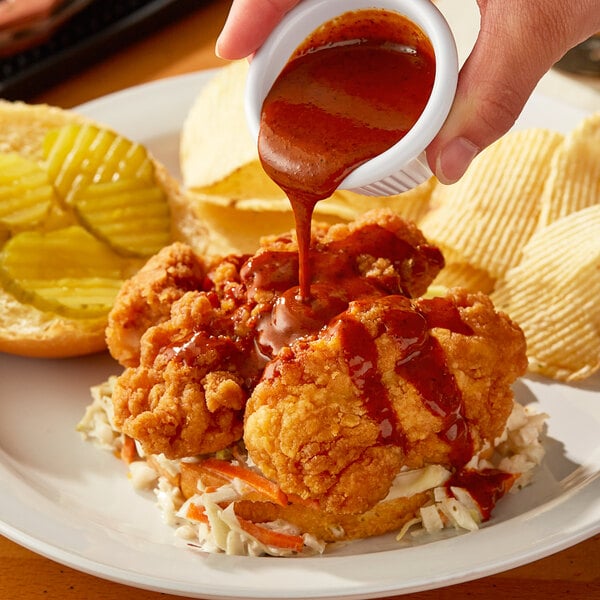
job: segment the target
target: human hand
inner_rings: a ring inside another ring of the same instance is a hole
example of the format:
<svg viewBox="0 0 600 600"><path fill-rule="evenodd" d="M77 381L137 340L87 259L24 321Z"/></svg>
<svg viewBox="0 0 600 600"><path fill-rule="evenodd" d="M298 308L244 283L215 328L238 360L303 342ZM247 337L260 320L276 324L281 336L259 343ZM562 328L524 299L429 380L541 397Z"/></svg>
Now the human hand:
<svg viewBox="0 0 600 600"><path fill-rule="evenodd" d="M539 80L566 51L600 30L600 13L597 0L476 0L481 14L481 27L475 46L460 71L455 99L445 124L426 150L431 169L442 183L453 183L461 177L475 156L510 129ZM272 29L299 0L234 0L229 16L217 43L217 53L225 59L240 59L251 55L259 48Z"/></svg>
<svg viewBox="0 0 600 600"><path fill-rule="evenodd" d="M272 30L288 11L298 4L301 0L233 0L230 11L225 24L216 44L216 54L224 59L233 60L241 59L251 56L264 42Z"/></svg>

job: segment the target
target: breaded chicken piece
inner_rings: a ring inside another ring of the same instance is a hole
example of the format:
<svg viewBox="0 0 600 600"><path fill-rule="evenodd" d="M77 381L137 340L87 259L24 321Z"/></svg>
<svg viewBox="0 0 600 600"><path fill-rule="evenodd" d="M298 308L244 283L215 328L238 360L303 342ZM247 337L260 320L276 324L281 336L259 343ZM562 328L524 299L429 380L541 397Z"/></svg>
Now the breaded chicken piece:
<svg viewBox="0 0 600 600"><path fill-rule="evenodd" d="M217 451L242 438L243 412L248 393L248 382L256 379L260 369L246 358L247 348L235 341L228 321L210 296L204 292L187 292L172 306L171 318L148 329L141 339L140 366L127 368L117 380L113 394L114 422L119 430L140 442L146 454L164 453L169 459Z"/></svg>
<svg viewBox="0 0 600 600"><path fill-rule="evenodd" d="M246 406L244 439L250 456L266 476L277 481L284 492L317 502L323 511L347 513L364 513L387 495L393 479L402 467L416 468L432 463L458 468L493 441L501 432L513 406L512 382L526 370L525 339L520 329L503 314L496 312L487 296L454 290L445 298L411 300L398 295L355 302L313 340L300 340L284 350L269 365Z"/></svg>
<svg viewBox="0 0 600 600"><path fill-rule="evenodd" d="M112 356L123 366L136 366L139 362L141 337L148 328L169 318L172 304L187 291L201 289L206 270L206 266L190 247L182 243L175 243L164 248L151 258L140 271L124 283L115 301L114 308L110 313L106 333L107 345Z"/></svg>
<svg viewBox="0 0 600 600"><path fill-rule="evenodd" d="M352 288L355 293L359 291L363 295L375 293L379 295L400 293L409 297L417 297L423 294L444 265L444 259L438 248L429 244L415 224L402 218L390 210L378 209L363 214L352 222L329 225L317 224L313 226L310 256L311 262L311 283L318 286L323 283L332 283L347 295L353 279L362 278L364 286L359 290ZM297 244L293 233L265 238L252 261L260 264L263 257L285 256L287 252L294 257L287 272L282 272L278 285L291 287L298 284ZM245 279L251 295L255 292L254 273L249 273ZM268 291L258 285L260 292ZM351 296L348 301L357 298Z"/></svg>
<svg viewBox="0 0 600 600"><path fill-rule="evenodd" d="M402 218L391 210L377 209L363 214L348 224L335 224L328 229L322 243L327 248L326 252L338 253L343 252L353 256L360 276L377 283L380 289L389 294L400 294L410 297L418 297L425 293L430 285L444 265L444 261L441 251L435 246L430 244L415 224ZM321 270L317 264L314 269L317 278ZM383 230L383 234L376 230Z"/></svg>
<svg viewBox="0 0 600 600"><path fill-rule="evenodd" d="M146 453L163 453L171 459L220 450L241 438L243 409L268 360L295 338L311 339L330 319L346 309L350 301L359 297L378 297L392 293L418 294L425 290L444 263L440 251L428 244L417 228L388 211L377 211L365 216L351 225L315 226L312 255L314 273L312 290L317 301L309 305L295 299L298 282L297 246L292 233L266 239L255 256L230 256L207 264L189 248L179 243L162 250L139 274L126 283L111 314L108 335L110 351L128 369L118 378L113 399L116 427L141 443ZM285 311L290 307L311 311L310 319L301 314L302 328ZM278 302L287 293L287 302Z"/></svg>

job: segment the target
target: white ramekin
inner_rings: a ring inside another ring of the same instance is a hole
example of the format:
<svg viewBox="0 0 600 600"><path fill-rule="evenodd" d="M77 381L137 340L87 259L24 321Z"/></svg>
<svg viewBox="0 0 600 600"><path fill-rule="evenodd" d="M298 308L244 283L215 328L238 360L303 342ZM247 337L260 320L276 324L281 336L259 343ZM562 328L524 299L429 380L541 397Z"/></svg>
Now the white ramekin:
<svg viewBox="0 0 600 600"><path fill-rule="evenodd" d="M371 196L383 196L394 195L412 188L427 180L432 174L428 166L424 151L442 126L451 108L457 86L458 64L456 44L446 20L431 0L309 0L303 0L287 14L256 53L250 64L246 86L245 107L249 128L254 137L258 138L261 111L263 102L273 83L297 47L320 25L348 11L373 8L392 10L402 14L420 27L431 40L436 57L436 73L431 96L421 116L409 132L391 148L358 167L341 182L339 188Z"/></svg>

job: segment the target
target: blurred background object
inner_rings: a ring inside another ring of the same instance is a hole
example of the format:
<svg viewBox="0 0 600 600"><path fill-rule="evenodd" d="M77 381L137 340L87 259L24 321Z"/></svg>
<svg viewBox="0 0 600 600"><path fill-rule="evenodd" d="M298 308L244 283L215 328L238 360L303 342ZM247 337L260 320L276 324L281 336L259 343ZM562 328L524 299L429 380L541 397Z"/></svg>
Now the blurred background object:
<svg viewBox="0 0 600 600"><path fill-rule="evenodd" d="M562 59L555 64L556 68L567 72L585 75L600 76L600 32L575 47L566 53Z"/></svg>
<svg viewBox="0 0 600 600"><path fill-rule="evenodd" d="M0 0L0 97L11 100L27 100L95 61L99 60L176 19L197 9L202 0Z"/></svg>
<svg viewBox="0 0 600 600"><path fill-rule="evenodd" d="M0 0L0 55L11 55L39 43L48 37L55 29L90 2L92 0Z"/></svg>

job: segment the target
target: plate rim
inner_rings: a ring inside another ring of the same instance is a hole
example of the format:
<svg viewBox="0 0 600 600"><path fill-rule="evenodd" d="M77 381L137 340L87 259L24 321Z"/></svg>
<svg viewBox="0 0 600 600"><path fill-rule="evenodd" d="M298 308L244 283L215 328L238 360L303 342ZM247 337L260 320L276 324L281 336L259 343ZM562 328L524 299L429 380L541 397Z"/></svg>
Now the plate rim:
<svg viewBox="0 0 600 600"><path fill-rule="evenodd" d="M564 537L551 536L544 547L534 546L535 551L524 549L491 565L484 560L473 570L458 572L449 577L442 574L427 581L415 581L405 586L401 580L389 585L377 587L365 584L350 595L347 588L341 586L327 590L297 590L289 598L355 598L371 598L422 591L472 580L493 574L537 560L580 542L600 532L600 475L597 471L593 478L578 489L571 489L567 495L581 493L595 496L597 513L588 520L583 519ZM240 583L221 590L221 586L208 589L199 582L192 587L185 581L166 584L163 577L137 573L89 558L83 554L61 548L13 526L0 517L0 533L19 544L50 559L83 572L119 583L159 592L222 600L242 597L260 599L280 597L282 589L258 591ZM124 89L80 105L71 110L105 122L104 116L120 103L137 102L149 93L156 95L167 93L172 97L176 96L178 106L192 102L197 92L219 68L215 68L161 79ZM261 560L270 571L272 564L285 564L285 572L302 572L303 566L318 561L337 566L334 575L342 576L339 562L350 560L348 556L327 556L315 558L291 559L236 557L233 562ZM534 510L475 532L486 539L492 530L504 529L516 519L537 525L542 511ZM566 498L561 496L548 506L543 505L545 511L561 511ZM0 453L0 481L5 483L8 478L4 458L4 453ZM382 552L358 555L368 563L376 563ZM530 103L543 102L557 104L556 100L533 94ZM436 555L449 544L445 540L438 542L437 551L429 547L428 552ZM382 553L395 555L405 550L401 548ZM584 116L588 112L581 109L565 105ZM180 114L171 118L182 122L186 115ZM222 555L223 560L231 562L233 558ZM451 540L468 539L463 536ZM183 88L187 94L180 95Z"/></svg>

